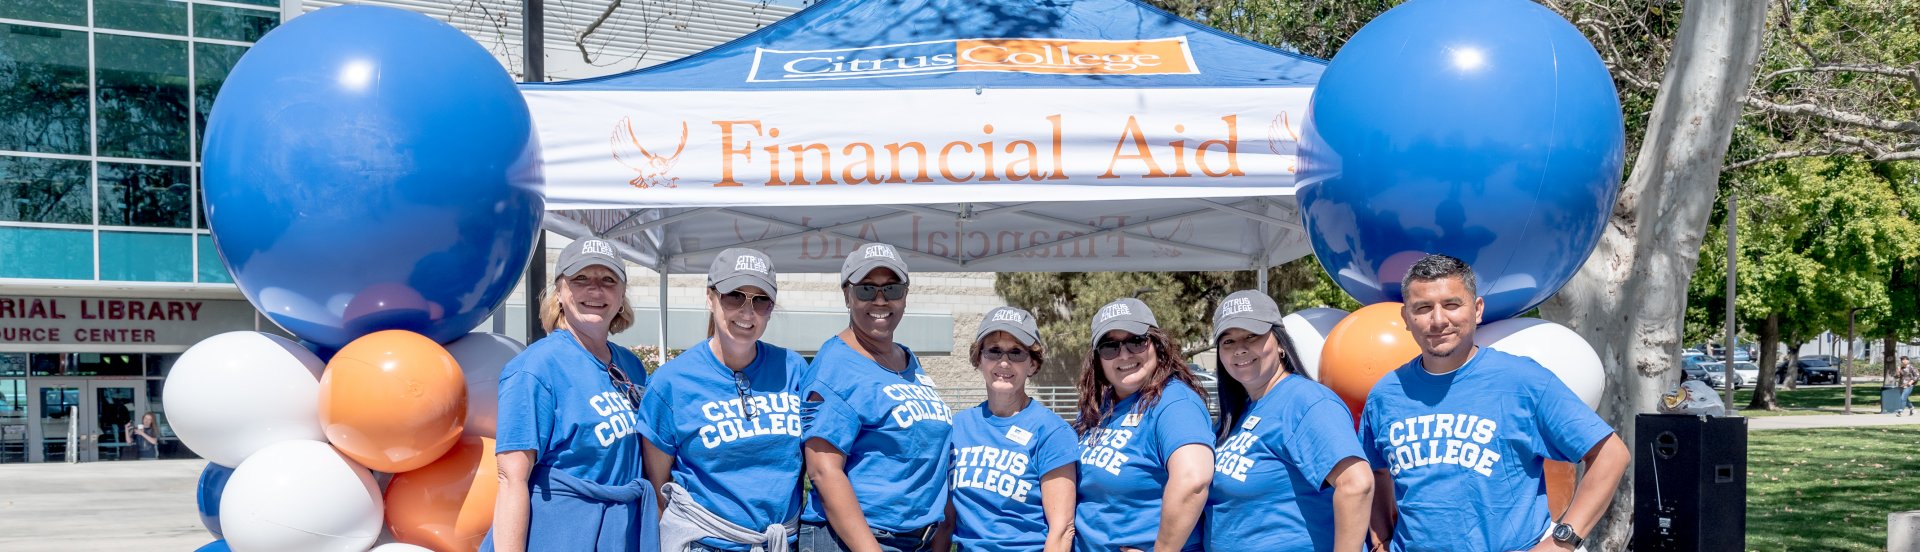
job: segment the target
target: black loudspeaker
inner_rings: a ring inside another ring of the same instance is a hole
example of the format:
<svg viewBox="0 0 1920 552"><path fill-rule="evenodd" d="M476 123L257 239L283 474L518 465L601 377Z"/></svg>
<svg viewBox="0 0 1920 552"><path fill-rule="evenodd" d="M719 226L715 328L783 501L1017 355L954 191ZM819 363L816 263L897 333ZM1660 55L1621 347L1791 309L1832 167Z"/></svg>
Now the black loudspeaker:
<svg viewBox="0 0 1920 552"><path fill-rule="evenodd" d="M1742 417L1706 417L1682 415L1640 414L1636 420L1633 466L1635 476L1632 548L1637 552L1670 551L1740 551L1744 548L1747 440L1747 419Z"/></svg>

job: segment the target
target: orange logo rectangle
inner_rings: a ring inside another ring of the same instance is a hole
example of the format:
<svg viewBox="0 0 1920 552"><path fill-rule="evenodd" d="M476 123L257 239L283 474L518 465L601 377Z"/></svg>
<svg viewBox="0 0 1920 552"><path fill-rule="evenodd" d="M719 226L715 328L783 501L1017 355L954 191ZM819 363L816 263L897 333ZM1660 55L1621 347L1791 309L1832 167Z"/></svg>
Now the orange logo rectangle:
<svg viewBox="0 0 1920 552"><path fill-rule="evenodd" d="M956 41L956 71L993 71L1035 73L1098 75L1198 74L1184 36L1163 39L1119 41L1058 39L966 39Z"/></svg>

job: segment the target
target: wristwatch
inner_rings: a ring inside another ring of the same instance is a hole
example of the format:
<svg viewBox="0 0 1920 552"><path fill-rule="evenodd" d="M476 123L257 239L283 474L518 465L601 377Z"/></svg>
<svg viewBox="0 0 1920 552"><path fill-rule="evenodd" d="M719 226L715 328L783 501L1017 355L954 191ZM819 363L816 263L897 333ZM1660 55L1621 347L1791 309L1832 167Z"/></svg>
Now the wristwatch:
<svg viewBox="0 0 1920 552"><path fill-rule="evenodd" d="M1583 537L1577 534L1571 525L1563 523L1556 523L1551 530L1551 536L1555 541L1567 544L1569 546L1577 549L1583 541Z"/></svg>

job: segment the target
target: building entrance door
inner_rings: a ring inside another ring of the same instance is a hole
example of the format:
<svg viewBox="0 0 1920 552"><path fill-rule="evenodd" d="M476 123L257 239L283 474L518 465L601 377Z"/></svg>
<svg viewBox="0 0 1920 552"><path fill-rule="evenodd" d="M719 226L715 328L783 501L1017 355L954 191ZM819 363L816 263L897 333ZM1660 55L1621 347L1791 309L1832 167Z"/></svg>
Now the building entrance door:
<svg viewBox="0 0 1920 552"><path fill-rule="evenodd" d="M145 411L145 396L136 380L101 380L74 378L36 378L31 381L32 389L29 396L33 422L29 424L29 461L44 462L111 460L136 457L136 448L130 437L129 424L139 424L139 415Z"/></svg>

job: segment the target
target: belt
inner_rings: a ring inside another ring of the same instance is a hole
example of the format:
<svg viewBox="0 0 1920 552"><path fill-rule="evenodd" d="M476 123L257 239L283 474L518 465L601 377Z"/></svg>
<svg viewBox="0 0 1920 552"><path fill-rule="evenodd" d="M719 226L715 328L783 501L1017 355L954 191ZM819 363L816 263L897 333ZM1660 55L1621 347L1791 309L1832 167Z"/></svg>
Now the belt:
<svg viewBox="0 0 1920 552"><path fill-rule="evenodd" d="M871 533L877 538L905 538L917 540L924 542L930 540L939 523L934 523L920 528L898 532L894 532L870 528ZM833 530L828 522L818 522L802 520L801 524Z"/></svg>

